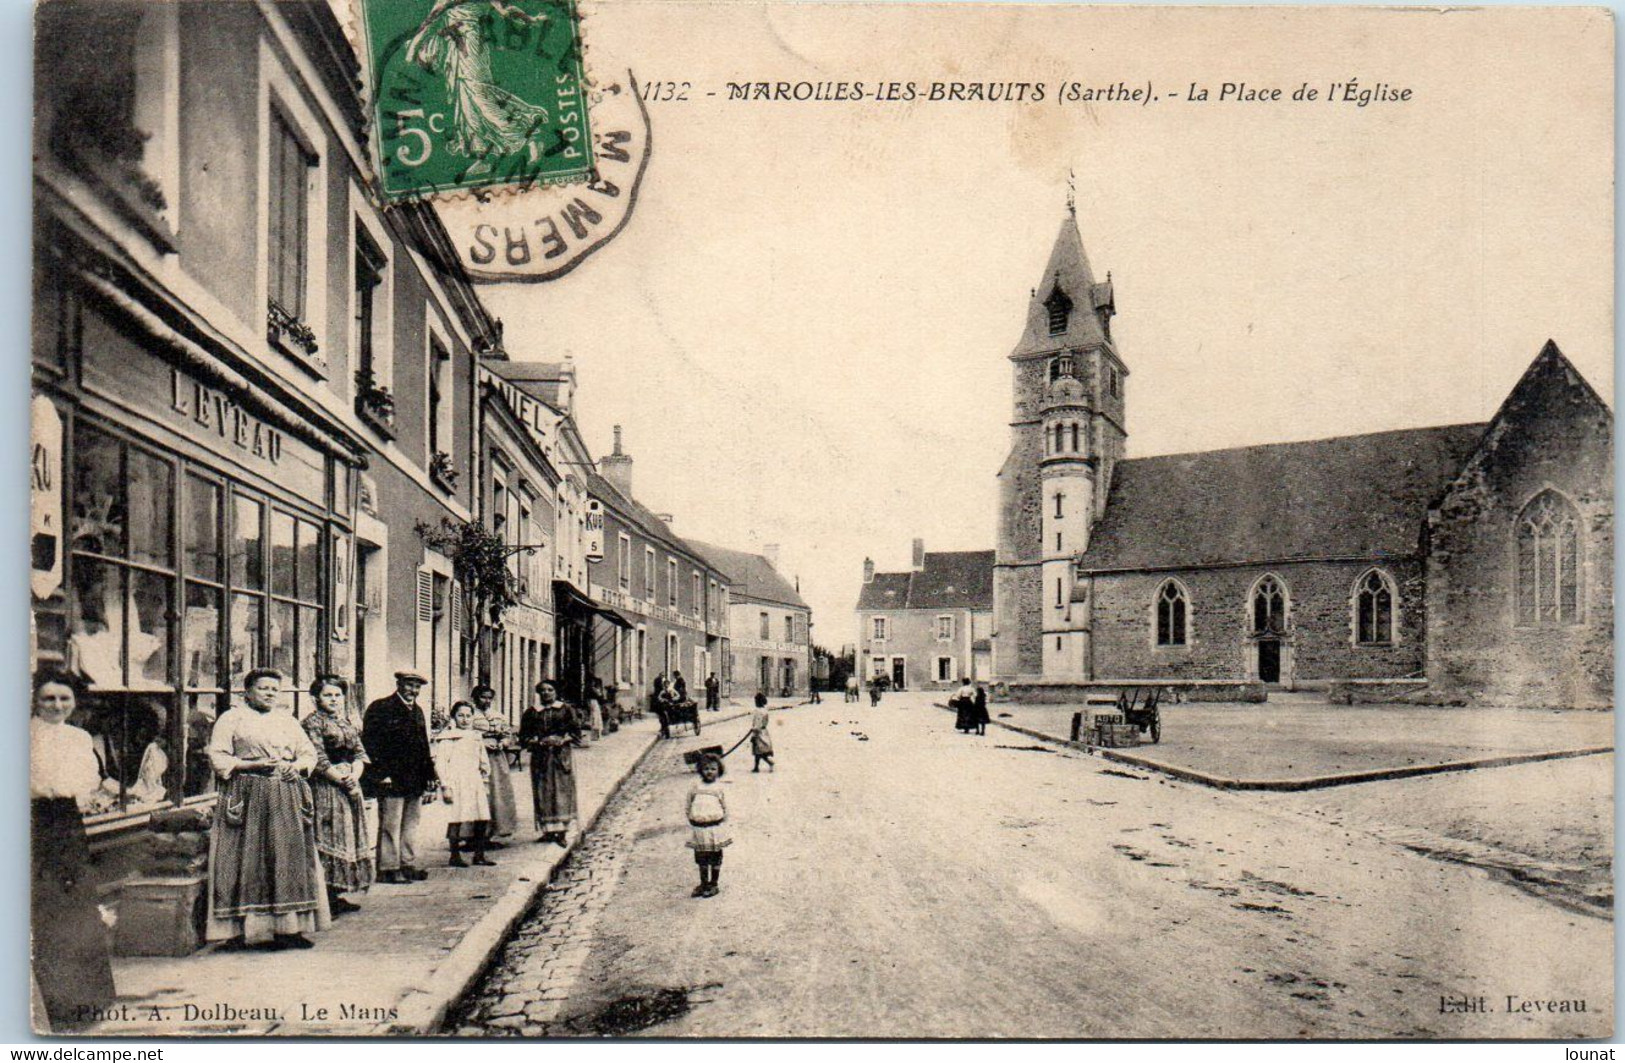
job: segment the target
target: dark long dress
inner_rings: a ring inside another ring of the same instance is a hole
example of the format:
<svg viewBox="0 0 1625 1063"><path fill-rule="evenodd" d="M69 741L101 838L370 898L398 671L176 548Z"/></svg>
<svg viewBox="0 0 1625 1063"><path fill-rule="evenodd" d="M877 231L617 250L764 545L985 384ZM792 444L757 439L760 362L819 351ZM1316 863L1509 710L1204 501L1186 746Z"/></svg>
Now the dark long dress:
<svg viewBox="0 0 1625 1063"><path fill-rule="evenodd" d="M572 707L560 701L549 706L527 709L521 718L520 739L522 747L530 751L530 769L533 794L533 806L536 828L543 833L563 833L575 821L577 812L577 793L571 745L581 734L579 717ZM568 740L556 743L543 743L548 738Z"/></svg>
<svg viewBox="0 0 1625 1063"><path fill-rule="evenodd" d="M73 798L38 798L32 800L32 911L35 978L54 1029L70 1029L90 1023L94 1009L106 1007L115 997L107 943L107 929L100 916L82 816Z"/></svg>
<svg viewBox="0 0 1625 1063"><path fill-rule="evenodd" d="M368 841L362 796L325 779L320 763L310 782L313 797L317 853L329 889L338 893L366 890L374 881L374 852ZM320 709L302 720L302 726L319 752L334 766L368 761L359 731L349 719Z"/></svg>

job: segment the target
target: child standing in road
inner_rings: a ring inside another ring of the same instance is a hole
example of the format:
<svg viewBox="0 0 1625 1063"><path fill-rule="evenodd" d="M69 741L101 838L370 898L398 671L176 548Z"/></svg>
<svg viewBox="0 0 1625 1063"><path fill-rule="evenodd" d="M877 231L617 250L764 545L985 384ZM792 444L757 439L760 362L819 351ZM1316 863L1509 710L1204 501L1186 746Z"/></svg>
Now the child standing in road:
<svg viewBox="0 0 1625 1063"><path fill-rule="evenodd" d="M728 831L725 795L718 783L723 771L722 759L712 755L704 758L698 766L700 781L694 784L687 798L687 817L692 829L692 839L686 844L693 849L700 876L700 883L693 891L693 897L711 897L717 895L724 848L732 842Z"/></svg>
<svg viewBox="0 0 1625 1063"><path fill-rule="evenodd" d="M751 748L755 761L752 773L758 773L764 761L772 772L777 770L774 761L774 750L768 730L770 721L767 705L768 700L765 693L758 692L755 697L750 734Z"/></svg>

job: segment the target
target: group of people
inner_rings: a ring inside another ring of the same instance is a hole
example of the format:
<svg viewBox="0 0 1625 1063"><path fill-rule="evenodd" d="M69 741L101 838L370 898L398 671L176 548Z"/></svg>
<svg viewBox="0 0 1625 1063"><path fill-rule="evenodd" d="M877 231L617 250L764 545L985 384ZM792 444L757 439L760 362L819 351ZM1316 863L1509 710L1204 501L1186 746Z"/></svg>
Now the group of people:
<svg viewBox="0 0 1625 1063"><path fill-rule="evenodd" d="M986 734L986 727L989 722L987 691L982 686L973 684L970 679L962 677L961 684L948 704L956 713L956 729L962 733Z"/></svg>
<svg viewBox="0 0 1625 1063"><path fill-rule="evenodd" d="M727 823L726 795L719 784L724 771L723 757L708 753L702 756L697 766L699 780L691 787L686 800L686 814L691 831L691 838L686 844L693 851L700 879L692 894L696 898L714 897L719 891L720 873L725 849L733 842ZM770 719L766 692L758 692L754 698L754 706L748 735L754 760L753 772L759 773L764 762L770 771L776 771L773 745L769 731Z"/></svg>
<svg viewBox="0 0 1625 1063"><path fill-rule="evenodd" d="M334 917L360 909L352 898L379 884L408 884L429 877L419 863L418 829L425 803L445 805L450 867L495 864L488 854L518 830L517 804L506 753L514 734L495 706L496 691L482 685L454 705L445 727L433 735L418 697L428 681L414 671L397 672L395 692L368 705L359 727L349 713L349 686L341 676L321 676L310 687L314 708L302 721L282 707L284 675L262 667L246 674L240 701L215 720L206 748L218 795L210 836L206 939L223 947L311 948L310 934L326 928ZM106 924L97 897L83 817L99 791L100 771L91 735L67 721L76 711L79 680L53 672L35 676L31 725L32 882L37 990L54 1029L83 1025L114 998ZM542 841L565 845L579 808L572 750L594 727L546 680L536 685L537 702L521 716L517 746L529 754L534 823ZM376 831L368 828L368 802L376 802Z"/></svg>

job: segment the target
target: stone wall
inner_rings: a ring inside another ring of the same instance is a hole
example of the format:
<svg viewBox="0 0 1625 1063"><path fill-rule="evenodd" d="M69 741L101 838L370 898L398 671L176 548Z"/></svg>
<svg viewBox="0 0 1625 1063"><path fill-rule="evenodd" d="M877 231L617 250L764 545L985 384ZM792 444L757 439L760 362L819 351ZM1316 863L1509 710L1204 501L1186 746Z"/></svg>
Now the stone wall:
<svg viewBox="0 0 1625 1063"><path fill-rule="evenodd" d="M1611 416L1563 362L1542 357L1511 397L1480 451L1445 495L1432 520L1429 539L1430 695L1469 703L1611 708L1613 680L1613 522ZM1547 488L1559 492L1579 511L1581 532L1580 620L1573 625L1520 627L1516 622L1516 523L1522 508Z"/></svg>
<svg viewBox="0 0 1625 1063"><path fill-rule="evenodd" d="M1273 573L1288 589L1288 632L1284 640L1282 678L1297 682L1347 678L1400 678L1418 673L1424 667L1424 593L1418 559L1398 561L1303 562L1173 572L1097 575L1093 576L1092 676L1099 680L1126 678L1250 680L1256 678L1251 631L1251 589L1262 576ZM1388 574L1397 590L1395 637L1388 645L1356 645L1354 626L1354 584L1373 566ZM1172 576L1183 584L1188 594L1187 643L1184 647L1157 647L1153 602L1164 581Z"/></svg>

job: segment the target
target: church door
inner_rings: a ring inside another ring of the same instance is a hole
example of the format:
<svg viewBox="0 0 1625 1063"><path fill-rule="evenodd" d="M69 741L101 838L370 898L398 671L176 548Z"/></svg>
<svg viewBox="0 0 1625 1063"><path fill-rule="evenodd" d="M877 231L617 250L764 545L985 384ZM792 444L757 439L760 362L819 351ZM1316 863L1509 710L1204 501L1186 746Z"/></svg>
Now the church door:
<svg viewBox="0 0 1625 1063"><path fill-rule="evenodd" d="M1281 674L1281 642L1275 639L1262 639L1257 643L1258 651L1258 678L1262 683L1279 683Z"/></svg>

